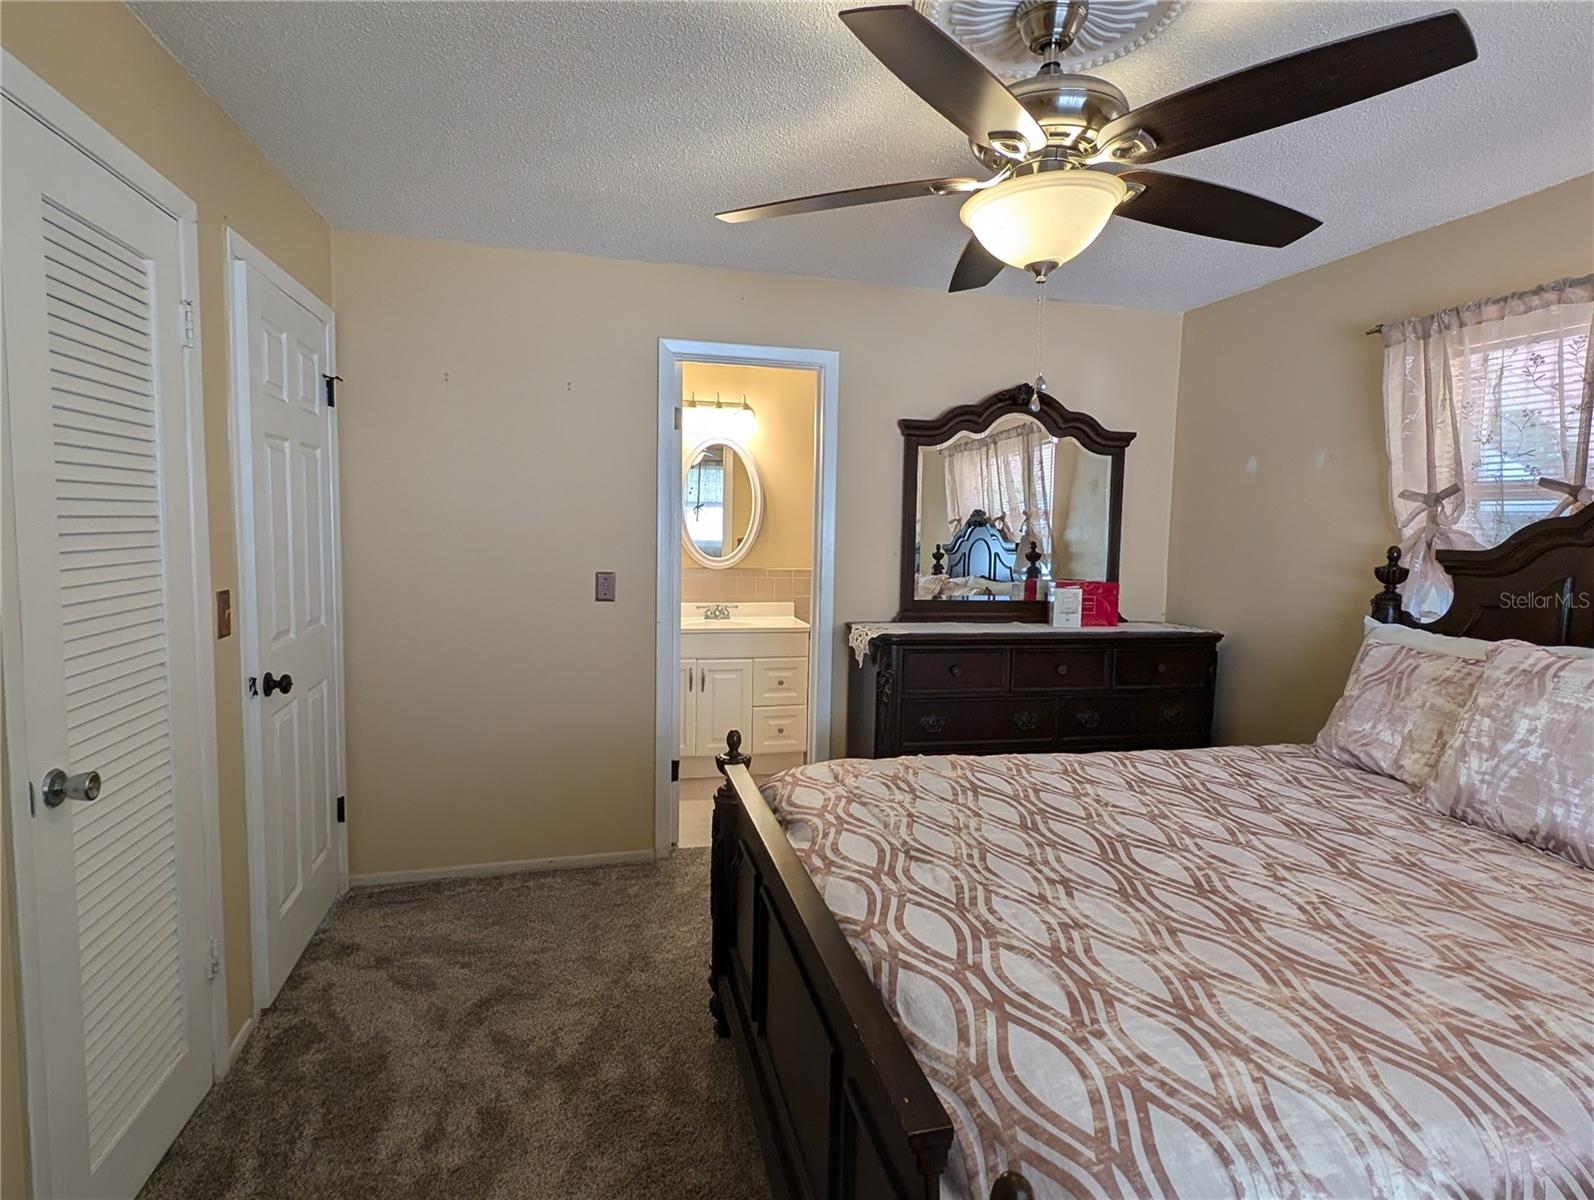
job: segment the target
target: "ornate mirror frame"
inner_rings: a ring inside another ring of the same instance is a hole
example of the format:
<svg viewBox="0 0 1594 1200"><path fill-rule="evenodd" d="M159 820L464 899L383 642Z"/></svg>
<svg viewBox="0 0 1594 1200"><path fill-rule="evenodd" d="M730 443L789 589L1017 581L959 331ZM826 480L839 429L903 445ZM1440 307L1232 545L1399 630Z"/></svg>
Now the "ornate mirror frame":
<svg viewBox="0 0 1594 1200"><path fill-rule="evenodd" d="M975 404L956 406L932 419L903 419L898 422L904 441L903 494L899 610L895 619L985 622L1045 622L1050 619L1046 601L1012 601L922 600L915 598L915 532L919 486L919 457L921 449L941 445L958 432L984 432L1003 417L1019 414L1031 417L1055 438L1072 438L1088 451L1111 459L1110 481L1107 579L1116 582L1119 572L1125 453L1136 433L1108 430L1089 414L1069 410L1045 392L1039 394L1039 411L1031 411L1030 404L1036 394L1032 385L1026 383L994 393Z"/></svg>

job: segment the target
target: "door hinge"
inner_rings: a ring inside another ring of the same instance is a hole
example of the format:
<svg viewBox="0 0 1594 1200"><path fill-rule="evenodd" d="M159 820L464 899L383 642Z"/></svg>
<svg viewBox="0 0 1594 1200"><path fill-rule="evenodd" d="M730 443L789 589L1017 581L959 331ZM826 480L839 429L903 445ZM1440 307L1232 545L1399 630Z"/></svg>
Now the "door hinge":
<svg viewBox="0 0 1594 1200"><path fill-rule="evenodd" d="M336 821L339 823L345 823L345 796L339 795L336 800Z"/></svg>
<svg viewBox="0 0 1594 1200"><path fill-rule="evenodd" d="M680 761L677 759L671 762L670 782L674 783L679 781Z"/></svg>
<svg viewBox="0 0 1594 1200"><path fill-rule="evenodd" d="M30 780L28 785L29 789L29 799L30 817L36 816L36 793L34 783Z"/></svg>
<svg viewBox="0 0 1594 1200"><path fill-rule="evenodd" d="M196 344L196 335L195 312L193 300L181 300L183 340L182 344L184 348L193 348Z"/></svg>
<svg viewBox="0 0 1594 1200"><path fill-rule="evenodd" d="M215 979L221 973L221 946L220 939L211 937L208 944L208 959L206 975L206 979Z"/></svg>
<svg viewBox="0 0 1594 1200"><path fill-rule="evenodd" d="M674 408L674 429L678 431L682 429L682 409L679 405Z"/></svg>
<svg viewBox="0 0 1594 1200"><path fill-rule="evenodd" d="M322 375L325 382L325 392L326 404L329 409L336 407L336 384L342 381L342 377L333 375Z"/></svg>

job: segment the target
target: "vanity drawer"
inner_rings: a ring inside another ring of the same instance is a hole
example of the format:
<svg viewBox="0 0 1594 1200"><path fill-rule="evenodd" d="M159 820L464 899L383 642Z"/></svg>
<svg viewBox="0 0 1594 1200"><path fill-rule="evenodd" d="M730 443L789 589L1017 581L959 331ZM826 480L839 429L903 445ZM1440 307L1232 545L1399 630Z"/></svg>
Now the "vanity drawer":
<svg viewBox="0 0 1594 1200"><path fill-rule="evenodd" d="M1103 649L1059 649L1055 650L1019 650L1014 652L1012 666L1012 686L1014 690L1055 690L1105 687L1107 683L1107 651Z"/></svg>
<svg viewBox="0 0 1594 1200"><path fill-rule="evenodd" d="M1116 651L1115 668L1115 686L1129 686L1200 687L1208 681L1213 651L1206 648L1187 646L1167 649L1149 648L1120 648Z"/></svg>
<svg viewBox="0 0 1594 1200"><path fill-rule="evenodd" d="M780 705L802 705L806 703L807 680L807 660L803 658L761 658L754 661L753 705L757 706Z"/></svg>
<svg viewBox="0 0 1594 1200"><path fill-rule="evenodd" d="M905 701L902 707L902 740L923 750L934 750L945 744L999 742L1049 743L1057 736L1056 703L1049 698L1037 697L1033 699L1008 699L970 700L954 699Z"/></svg>
<svg viewBox="0 0 1594 1200"><path fill-rule="evenodd" d="M770 706L753 708L751 736L751 754L798 753L806 751L806 708L801 706Z"/></svg>
<svg viewBox="0 0 1594 1200"><path fill-rule="evenodd" d="M903 657L903 689L907 693L1004 690L1007 685L1008 652L1004 650L912 650Z"/></svg>

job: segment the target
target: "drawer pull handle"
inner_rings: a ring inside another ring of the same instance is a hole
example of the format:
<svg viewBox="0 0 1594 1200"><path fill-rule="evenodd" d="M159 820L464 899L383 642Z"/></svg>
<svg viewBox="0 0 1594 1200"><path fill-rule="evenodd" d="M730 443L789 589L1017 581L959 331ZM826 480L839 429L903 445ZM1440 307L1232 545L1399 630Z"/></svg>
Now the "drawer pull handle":
<svg viewBox="0 0 1594 1200"><path fill-rule="evenodd" d="M1093 709L1084 709L1076 712L1076 719L1079 725L1088 729L1095 729L1100 724L1100 713Z"/></svg>
<svg viewBox="0 0 1594 1200"><path fill-rule="evenodd" d="M954 663L949 666L949 674L954 677L961 677L963 669L961 665Z"/></svg>
<svg viewBox="0 0 1594 1200"><path fill-rule="evenodd" d="M1184 719L1184 708L1176 704L1162 708L1162 717L1165 724L1176 725Z"/></svg>
<svg viewBox="0 0 1594 1200"><path fill-rule="evenodd" d="M945 729L945 718L939 714L932 713L922 717L919 722L921 729L930 734L938 734Z"/></svg>
<svg viewBox="0 0 1594 1200"><path fill-rule="evenodd" d="M777 734L784 734L784 727L777 726L776 730Z"/></svg>
<svg viewBox="0 0 1594 1200"><path fill-rule="evenodd" d="M1068 675L1069 670L1068 664L1063 663L1058 663L1055 668L1055 673L1060 677Z"/></svg>
<svg viewBox="0 0 1594 1200"><path fill-rule="evenodd" d="M785 679L777 679L776 682L777 686L785 686Z"/></svg>
<svg viewBox="0 0 1594 1200"><path fill-rule="evenodd" d="M1033 730L1039 723L1039 715L1032 711L1022 711L1014 714L1014 725L1021 730Z"/></svg>
<svg viewBox="0 0 1594 1200"><path fill-rule="evenodd" d="M1166 674L1168 670L1168 666L1166 662L1158 662L1156 666L1156 672L1160 675Z"/></svg>

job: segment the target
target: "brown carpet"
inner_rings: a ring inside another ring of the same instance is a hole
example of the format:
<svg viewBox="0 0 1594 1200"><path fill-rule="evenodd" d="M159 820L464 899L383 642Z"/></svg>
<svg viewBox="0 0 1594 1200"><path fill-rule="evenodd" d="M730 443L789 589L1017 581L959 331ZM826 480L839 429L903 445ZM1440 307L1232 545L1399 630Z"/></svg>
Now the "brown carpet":
<svg viewBox="0 0 1594 1200"><path fill-rule="evenodd" d="M768 1187L731 1045L714 1037L707 1007L707 850L685 850L660 866L617 867L355 891L335 908L225 1080L209 1094L141 1193L143 1200L434 1198L601 1200L768 1197Z"/></svg>

